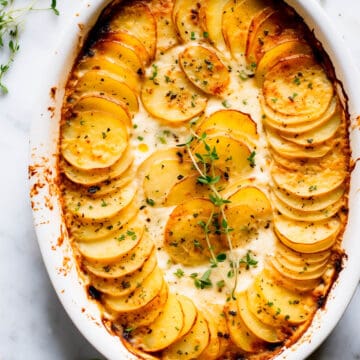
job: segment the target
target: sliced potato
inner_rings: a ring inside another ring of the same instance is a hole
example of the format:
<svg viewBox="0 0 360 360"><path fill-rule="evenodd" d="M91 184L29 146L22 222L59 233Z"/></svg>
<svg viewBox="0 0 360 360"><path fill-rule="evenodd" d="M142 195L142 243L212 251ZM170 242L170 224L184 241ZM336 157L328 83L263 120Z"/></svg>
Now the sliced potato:
<svg viewBox="0 0 360 360"><path fill-rule="evenodd" d="M250 304L252 299L257 309L262 311L259 313L256 311L263 322L272 325L277 323L282 324L290 323L295 324L300 324L306 321L311 315L315 309L315 302L310 296L292 291L277 284L274 281L266 272L262 272L257 277L254 284L256 293L260 295L248 300Z"/></svg>
<svg viewBox="0 0 360 360"><path fill-rule="evenodd" d="M245 0L241 1L233 0L229 0L223 9L222 24L222 31L226 44L230 50L235 59L239 59L245 55L248 34L251 22L254 17L268 5L268 1L264 0Z"/></svg>
<svg viewBox="0 0 360 360"><path fill-rule="evenodd" d="M247 145L242 142L235 139L226 134L215 135L210 135L206 137L206 142L211 149L215 148L218 155L219 159L213 161L214 166L224 173L226 173L233 179L240 176L244 177L250 173L252 169L250 165L249 159L251 152ZM205 150L204 145L201 141L193 143L193 153L203 154Z"/></svg>
<svg viewBox="0 0 360 360"><path fill-rule="evenodd" d="M310 46L304 41L296 36L290 36L290 38L287 34L275 38L275 41L272 46L267 48L263 55L258 62L255 74L255 77L258 85L261 87L263 83L265 75L267 74L270 69L282 59L287 57L296 56L300 54L308 55L312 55L312 50Z"/></svg>
<svg viewBox="0 0 360 360"><path fill-rule="evenodd" d="M103 112L94 111L92 112L82 112L67 120L61 127L61 151L64 158L72 165L82 170L88 170L96 168L104 168L112 165L119 160L127 147L128 141L128 136L124 121L119 117Z"/></svg>
<svg viewBox="0 0 360 360"><path fill-rule="evenodd" d="M130 129L131 125L132 126L130 113L126 107L122 103L114 101L116 99L110 99L103 95L86 95L79 98L79 99L73 107L74 111L84 112L85 111L100 111L110 113L122 119Z"/></svg>
<svg viewBox="0 0 360 360"><path fill-rule="evenodd" d="M199 2L195 2L190 0L175 0L173 10L172 16L178 35L183 42L189 42L193 40L203 39L203 32L200 26L199 21L199 12L201 5Z"/></svg>
<svg viewBox="0 0 360 360"><path fill-rule="evenodd" d="M151 56L150 55L148 51L139 39L133 35L127 32L121 30L116 32L110 33L108 37L106 38L112 41L118 42L128 47L134 51L141 60L144 65L148 64L150 61Z"/></svg>
<svg viewBox="0 0 360 360"><path fill-rule="evenodd" d="M114 40L114 41L107 39L102 39L95 44L95 57L99 56L103 57L116 64L128 70L131 74L135 74L140 75L144 74L144 66L142 60L136 52L132 49L124 44Z"/></svg>
<svg viewBox="0 0 360 360"><path fill-rule="evenodd" d="M218 334L218 328L215 317L210 310L211 309L204 309L206 310L202 310L202 314L203 314L207 322L209 330L210 335L209 342L205 349L203 351L198 357L197 359L200 360L214 360L218 358L218 356L220 349L220 342Z"/></svg>
<svg viewBox="0 0 360 360"><path fill-rule="evenodd" d="M121 177L110 179L92 186L82 186L80 190L79 186L77 190L83 194L91 195L93 197L100 197L105 196L111 193L113 193L119 190L130 183L134 178L135 174L135 170L132 168L130 168L122 174Z"/></svg>
<svg viewBox="0 0 360 360"><path fill-rule="evenodd" d="M247 38L245 55L248 63L253 63L257 64L262 52L262 48L266 46L265 43L270 39L271 39L279 33L284 25L279 18L279 11L270 6L265 7L254 16L250 24Z"/></svg>
<svg viewBox="0 0 360 360"><path fill-rule="evenodd" d="M284 336L277 328L262 322L249 310L248 298L246 292L236 294L237 303L239 312L241 317L245 324L253 334L254 334L259 338L267 342L271 343L275 343L283 341Z"/></svg>
<svg viewBox="0 0 360 360"><path fill-rule="evenodd" d="M263 113L264 111L264 117L263 115L264 122L272 128L278 130L282 133L287 134L301 134L313 130L327 122L335 113L338 106L336 97L334 97L325 113L315 115L310 117L288 116L281 115L280 113L277 113L267 106L267 105L264 101L263 97L260 97Z"/></svg>
<svg viewBox="0 0 360 360"><path fill-rule="evenodd" d="M77 65L76 72L77 77L80 78L87 72L93 70L97 70L101 71L105 74L109 74L112 78L125 83L134 91L139 92L139 75L132 71L126 67L113 62L108 58L99 54L98 56L87 57L83 58L81 62Z"/></svg>
<svg viewBox="0 0 360 360"><path fill-rule="evenodd" d="M152 2L152 7L151 11L156 20L157 40L157 56L158 56L167 50L178 44L176 28L174 23L172 20L172 14L174 5L172 1L171 3L161 0L157 0L159 1Z"/></svg>
<svg viewBox="0 0 360 360"><path fill-rule="evenodd" d="M149 53L152 60L155 57L157 36L156 31L156 21L151 11L145 2L137 1L129 3L125 6L119 7L119 10L111 20L109 25L111 31L122 31L130 34L139 39L145 48Z"/></svg>
<svg viewBox="0 0 360 360"><path fill-rule="evenodd" d="M289 171L289 170L276 165L271 168L271 176L277 186L282 189L291 194L306 198L327 194L339 187L343 182L346 175L345 169L337 169L336 164L330 164L329 168L321 169L317 169L310 166L304 166L295 171Z"/></svg>
<svg viewBox="0 0 360 360"><path fill-rule="evenodd" d="M290 279L299 280L313 280L320 279L323 275L327 269L327 260L322 264L320 264L311 268L307 266L295 270L295 266L290 270L287 265L283 264L282 259L280 258L272 258L268 261L270 261L273 267L282 275Z"/></svg>
<svg viewBox="0 0 360 360"><path fill-rule="evenodd" d="M345 185L340 185L339 187L332 191L323 195L315 196L307 198L302 198L286 192L275 187L272 190L276 196L278 198L287 205L297 210L304 211L318 211L326 208L330 206L339 201L344 194L345 190Z"/></svg>
<svg viewBox="0 0 360 360"><path fill-rule="evenodd" d="M135 291L127 295L118 297L114 297L109 295L104 295L103 298L105 305L114 311L119 313L123 313L136 310L141 308L147 304L157 296L160 292L162 288L164 280L162 272L157 265L153 271Z"/></svg>
<svg viewBox="0 0 360 360"><path fill-rule="evenodd" d="M329 249L333 244L341 228L341 222L336 216L325 221L321 222L294 221L281 215L276 215L274 218L274 228L276 233L284 244L294 250L305 253L310 253L323 251Z"/></svg>
<svg viewBox="0 0 360 360"><path fill-rule="evenodd" d="M119 320L124 328L136 328L149 325L156 320L156 319L160 314L168 299L169 291L168 284L164 281L161 289L158 295L146 305L140 308L120 314Z"/></svg>
<svg viewBox="0 0 360 360"><path fill-rule="evenodd" d="M175 160L165 160L154 162L146 173L143 181L144 193L147 199L150 199L154 201L154 206L163 206L167 196L175 184L185 177L195 173L192 162L187 161L185 162L181 162L177 159Z"/></svg>
<svg viewBox="0 0 360 360"><path fill-rule="evenodd" d="M197 309L196 307L190 298L183 295L177 295L177 300L178 300L181 306L184 316L184 323L182 328L179 334L179 338L182 337L188 333L192 328L196 320L197 316Z"/></svg>
<svg viewBox="0 0 360 360"><path fill-rule="evenodd" d="M240 314L237 302L236 300L231 300L225 304L224 310L231 339L235 345L244 351L249 352L255 352L259 350L259 346L261 346L261 340L250 331L246 326Z"/></svg>
<svg viewBox="0 0 360 360"><path fill-rule="evenodd" d="M218 49L222 51L225 49L225 45L224 38L222 32L222 18L221 14L223 14L225 10L224 8L228 1L229 0L203 0L201 10L202 15L201 18L201 24L203 28L208 34L211 44L213 45Z"/></svg>
<svg viewBox="0 0 360 360"><path fill-rule="evenodd" d="M91 283L96 289L104 293L114 296L123 296L130 293L134 291L138 285L142 283L152 272L157 264L156 255L154 251L153 251L149 258L145 260L144 264L138 269L135 272L127 274L123 276L114 278L107 278L99 277L94 275L90 275Z"/></svg>
<svg viewBox="0 0 360 360"><path fill-rule="evenodd" d="M137 346L143 350L149 352L154 352L162 350L177 340L183 326L184 320L184 315L180 304L175 294L170 293L161 313L155 320L155 321L148 326L143 328L139 328L134 332L133 341L138 344Z"/></svg>
<svg viewBox="0 0 360 360"><path fill-rule="evenodd" d="M282 214L291 219L298 221L322 221L327 219L335 215L341 208L345 204L343 199L341 199L327 207L323 209L316 211L305 211L297 210L289 206L283 202L277 197L273 194L271 197L273 206Z"/></svg>
<svg viewBox="0 0 360 360"><path fill-rule="evenodd" d="M96 276L109 279L113 279L121 277L133 273L142 267L149 258L154 251L154 245L152 240L147 233L144 233L140 241L137 246L120 258L113 262L107 262L91 261L84 259L83 264L87 271Z"/></svg>
<svg viewBox="0 0 360 360"><path fill-rule="evenodd" d="M258 139L257 127L256 123L251 119L250 115L241 112L236 110L220 110L213 113L208 117L201 121L196 129L196 133L200 135L212 129L216 129L220 132L224 132L229 134L236 139L238 138L238 134L244 135L252 139Z"/></svg>
<svg viewBox="0 0 360 360"><path fill-rule="evenodd" d="M311 116L324 113L328 107L333 97L333 84L328 78L323 68L317 63L313 57L305 55L301 56L286 58L279 61L265 76L263 87L264 98L267 105L275 111L287 116Z"/></svg>
<svg viewBox="0 0 360 360"><path fill-rule="evenodd" d="M315 146L321 144L330 139L334 137L335 134L339 128L341 123L341 114L337 113L323 124L311 130L301 134L294 134L290 135L285 133L280 135L287 140L299 145L307 146L311 145Z"/></svg>
<svg viewBox="0 0 360 360"><path fill-rule="evenodd" d="M324 144L315 145L309 144L304 146L296 144L287 140L283 138L278 134L274 131L267 127L266 133L268 142L273 149L282 156L290 158L320 158L326 155L331 149L333 144L331 142Z"/></svg>
<svg viewBox="0 0 360 360"><path fill-rule="evenodd" d="M210 335L207 323L203 315L199 311L197 318L191 330L184 336L178 340L163 351L162 355L162 359L167 360L171 360L175 359L182 360L188 360L193 359L198 357L206 347L209 342Z"/></svg>
<svg viewBox="0 0 360 360"><path fill-rule="evenodd" d="M164 248L175 262L181 263L185 265L194 265L208 260L210 256L209 244L207 242L204 230L200 223L202 222L206 224L216 211L215 207L210 200L195 198L188 201L176 207L172 212L167 222L165 229ZM215 233L217 223L214 224L215 218L209 225L209 230L211 231L208 235L209 241L214 253L218 253L222 247Z"/></svg>
<svg viewBox="0 0 360 360"><path fill-rule="evenodd" d="M114 216L107 220L101 219L88 221L87 219L83 219L79 217L73 218L70 225L70 230L71 234L76 240L81 241L93 241L98 240L104 237L107 237L113 233L121 229L122 226L128 222L138 214L140 205L140 197L136 194L129 204L122 209Z"/></svg>
<svg viewBox="0 0 360 360"><path fill-rule="evenodd" d="M146 79L142 86L141 96L143 104L147 111L154 116L163 120L175 123L189 120L204 111L207 103L207 99L200 91L195 88L178 66L174 67L170 67L159 69L156 78L154 78L154 72L151 78Z"/></svg>
<svg viewBox="0 0 360 360"><path fill-rule="evenodd" d="M90 70L83 75L76 84L74 96L90 95L105 96L119 103L132 114L137 113L139 108L138 99L135 93L125 82L121 82L118 78L110 73L103 70ZM125 117L124 119L125 124L129 122Z"/></svg>
<svg viewBox="0 0 360 360"><path fill-rule="evenodd" d="M188 79L198 88L206 93L214 95L221 95L227 87L230 81L229 73L227 68L221 61L215 52L208 49L202 46L189 46L184 51L179 54L179 62Z"/></svg>
<svg viewBox="0 0 360 360"><path fill-rule="evenodd" d="M61 161L60 164L61 171L63 172L68 179L75 183L87 186L91 186L118 177L122 176L130 167L133 161L133 157L132 152L130 147L128 146L119 160L115 162L112 166L104 168L98 169L85 170L81 170L71 165L65 161Z"/></svg>
<svg viewBox="0 0 360 360"><path fill-rule="evenodd" d="M123 209L128 205L129 205L134 198L137 190L137 183L131 183L119 189L115 192L98 197L94 197L83 195L72 189L66 189L64 192L63 197L67 211L74 216L79 218L83 221L106 221L118 214Z"/></svg>
<svg viewBox="0 0 360 360"><path fill-rule="evenodd" d="M97 241L87 242L78 242L77 245L80 252L83 256L89 260L103 262L112 262L117 260L136 247L140 241L144 231L144 225L136 219L136 220L126 225L119 231L106 238Z"/></svg>

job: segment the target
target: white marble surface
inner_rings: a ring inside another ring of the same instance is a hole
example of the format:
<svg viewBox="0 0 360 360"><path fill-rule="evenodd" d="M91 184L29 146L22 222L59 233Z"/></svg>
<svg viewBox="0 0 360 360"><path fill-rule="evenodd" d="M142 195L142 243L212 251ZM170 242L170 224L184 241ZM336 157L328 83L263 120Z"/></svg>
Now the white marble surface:
<svg viewBox="0 0 360 360"><path fill-rule="evenodd" d="M29 65L32 52L41 52L45 56L60 34L68 17L76 16L76 7L84 0L61 0L59 4L60 11L65 7L69 10L58 18L49 13L34 13L26 21L20 53L6 79L10 91L9 95L0 98L0 161L2 168L0 179L0 315L0 360L11 360L33 359L40 360L88 360L102 357L81 335L62 308L50 283L39 252L33 227L28 194L27 176L28 142L30 124L27 115L31 109L32 102L36 101L36 89L44 75L41 70L41 63ZM328 339L313 355L310 359L335 360L343 360L360 359L360 290L359 288L342 319ZM360 0L319 0L349 47L360 66ZM23 86L12 87L13 79L20 74L24 78ZM45 20L50 25L45 28L41 28ZM40 0L40 4L47 5L50 1Z"/></svg>

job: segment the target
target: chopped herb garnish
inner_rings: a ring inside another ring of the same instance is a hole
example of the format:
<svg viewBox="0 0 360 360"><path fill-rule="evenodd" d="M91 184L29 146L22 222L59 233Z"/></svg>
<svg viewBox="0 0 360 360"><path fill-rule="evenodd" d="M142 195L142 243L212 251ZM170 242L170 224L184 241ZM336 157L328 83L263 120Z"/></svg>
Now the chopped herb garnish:
<svg viewBox="0 0 360 360"><path fill-rule="evenodd" d="M254 168L256 165L255 159L256 153L255 151L252 151L250 155L247 159L247 160L249 163L250 167Z"/></svg>
<svg viewBox="0 0 360 360"><path fill-rule="evenodd" d="M208 38L209 36L208 32L203 32L203 36L204 38Z"/></svg>
<svg viewBox="0 0 360 360"><path fill-rule="evenodd" d="M152 77L151 75L150 80L154 80L153 81L155 84L155 80L158 74L158 66L156 64L152 64L153 71L152 73Z"/></svg>
<svg viewBox="0 0 360 360"><path fill-rule="evenodd" d="M195 40L196 39L195 34L196 33L192 31L191 34L190 38L191 40Z"/></svg>
<svg viewBox="0 0 360 360"><path fill-rule="evenodd" d="M311 192L318 190L317 189L317 185L313 185L309 186L309 190L308 188L309 192Z"/></svg>
<svg viewBox="0 0 360 360"><path fill-rule="evenodd" d="M155 201L154 200L150 198L146 198L146 203L151 206L154 206L155 205Z"/></svg>
<svg viewBox="0 0 360 360"><path fill-rule="evenodd" d="M246 255L242 258L240 260L239 264L241 265L245 265L246 270L249 270L251 266L254 267L256 267L258 263L258 261L253 257L251 256L252 252L249 250Z"/></svg>
<svg viewBox="0 0 360 360"><path fill-rule="evenodd" d="M179 268L175 271L177 272L173 272L175 273L173 274L179 278L182 278L183 277L185 273L184 272L181 268Z"/></svg>
<svg viewBox="0 0 360 360"><path fill-rule="evenodd" d="M226 100L222 101L222 105L226 108L230 108L232 106L227 102L229 101Z"/></svg>

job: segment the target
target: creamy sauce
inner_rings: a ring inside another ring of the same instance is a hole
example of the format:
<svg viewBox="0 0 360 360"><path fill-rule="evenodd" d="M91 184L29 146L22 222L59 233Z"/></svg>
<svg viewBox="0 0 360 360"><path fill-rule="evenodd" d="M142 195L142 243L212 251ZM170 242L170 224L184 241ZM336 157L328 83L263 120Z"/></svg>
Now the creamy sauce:
<svg viewBox="0 0 360 360"><path fill-rule="evenodd" d="M234 279L227 276L230 268L228 251L226 261L219 263L217 267L211 269L211 279L213 286L202 289L196 288L191 274L198 273L200 276L210 269L210 263L205 263L198 266L185 266L173 263L166 251L163 250L164 230L168 219L174 207L153 208L148 206L141 212L147 229L155 243L159 267L163 270L165 278L169 285L172 292L184 294L192 299L198 307L203 308L211 304L224 304L229 295L229 291L234 285ZM244 62L240 64L231 59L230 54L225 52L223 56L218 54L224 64L230 69L230 84L222 97L210 96L205 112L206 117L218 110L233 109L249 114L256 123L259 137L255 148L250 150L256 152L255 160L256 165L249 177L254 178L253 184L259 187L265 194L269 193L270 176L268 171L270 158L267 148L267 144L261 121L262 114L259 99L259 90L253 78L241 79L250 73ZM177 126L164 122L153 117L145 110L140 100L140 109L133 120L134 126L130 142L135 158L135 166L137 167L155 151L172 147L185 142L191 136L188 124ZM274 252L275 236L271 226L266 229L261 228L245 242L246 246L233 250L233 260L238 261L246 256L250 249L251 255L257 262L256 266L250 266L248 270L244 265L239 268L238 281L235 291L242 291L249 287L254 278L263 268L266 257ZM164 61L157 59L154 63L159 68L169 65L169 57L164 56ZM184 47L180 46L172 50L172 60ZM224 280L227 285L221 289L216 286L217 282ZM151 76L151 66L148 67L146 76ZM177 271L181 271L182 276L176 276ZM207 47L202 42L200 45Z"/></svg>

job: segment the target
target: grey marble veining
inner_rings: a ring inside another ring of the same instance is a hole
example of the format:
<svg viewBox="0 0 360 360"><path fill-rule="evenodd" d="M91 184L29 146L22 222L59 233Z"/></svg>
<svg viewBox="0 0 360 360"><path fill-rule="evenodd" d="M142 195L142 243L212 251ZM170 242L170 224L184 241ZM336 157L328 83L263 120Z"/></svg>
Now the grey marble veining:
<svg viewBox="0 0 360 360"><path fill-rule="evenodd" d="M42 78L41 63L28 68L28 61L32 51L38 51L46 55L49 47L56 39L66 21L63 17L51 18L52 25L46 32L42 32L40 27L43 17L50 19L51 14L33 14L25 26L21 51L11 71L6 79L10 89L9 96L0 99L0 162L1 166L0 187L0 307L0 360L88 360L102 357L83 337L74 326L61 306L50 283L41 258L32 224L32 218L28 196L27 173L28 143L30 123L28 115L32 102L36 100L36 91ZM313 360L345 360L360 359L360 292L359 288L342 319L326 341L309 359ZM360 65L360 17L360 0L319 0L347 44L356 60ZM13 88L12 83L15 73L24 76L24 86ZM76 16L75 6L83 0L64 0L67 6L73 6L72 16Z"/></svg>

